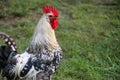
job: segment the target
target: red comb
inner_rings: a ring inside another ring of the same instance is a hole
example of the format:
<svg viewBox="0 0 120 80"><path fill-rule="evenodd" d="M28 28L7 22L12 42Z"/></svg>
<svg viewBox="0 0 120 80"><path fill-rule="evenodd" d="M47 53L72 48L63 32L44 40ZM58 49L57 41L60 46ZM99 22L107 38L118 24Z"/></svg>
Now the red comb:
<svg viewBox="0 0 120 80"><path fill-rule="evenodd" d="M59 15L57 10L52 6L44 6L42 9L44 13L48 13L51 12L55 15L54 16L58 17L58 15Z"/></svg>

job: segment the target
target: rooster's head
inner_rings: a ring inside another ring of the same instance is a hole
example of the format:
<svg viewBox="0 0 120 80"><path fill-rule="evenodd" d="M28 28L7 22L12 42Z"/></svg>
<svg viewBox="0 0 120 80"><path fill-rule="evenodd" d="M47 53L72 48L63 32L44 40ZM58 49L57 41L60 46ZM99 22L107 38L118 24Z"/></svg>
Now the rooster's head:
<svg viewBox="0 0 120 80"><path fill-rule="evenodd" d="M53 30L55 30L57 28L58 24L58 19L57 19L59 15L58 11L53 7L51 6L44 6L42 9L44 13L48 16L50 24Z"/></svg>

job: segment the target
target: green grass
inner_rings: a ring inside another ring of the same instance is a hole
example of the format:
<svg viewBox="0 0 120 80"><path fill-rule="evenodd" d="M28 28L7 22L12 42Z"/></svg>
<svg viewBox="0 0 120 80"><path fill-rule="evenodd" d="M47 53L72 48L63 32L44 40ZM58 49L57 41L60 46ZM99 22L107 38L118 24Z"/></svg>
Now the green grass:
<svg viewBox="0 0 120 80"><path fill-rule="evenodd" d="M74 2L71 0L63 0L65 1L57 0L50 0L52 1L46 0L42 1L38 0L8 0L8 2L1 0L0 3L0 32L5 32L10 35L14 38L17 44L19 51L21 52L26 49L32 36L35 27L39 19L42 15L43 14L41 8L45 5L52 5L56 7L59 11L60 15L59 20L59 25L57 29L56 28L56 33L57 39L60 44L62 48L64 53L63 55L63 59L59 68L53 77L53 80L119 80L120 76L120 11L119 0L98 0L100 1L92 0L85 0L77 1L79 0L74 0Z"/></svg>

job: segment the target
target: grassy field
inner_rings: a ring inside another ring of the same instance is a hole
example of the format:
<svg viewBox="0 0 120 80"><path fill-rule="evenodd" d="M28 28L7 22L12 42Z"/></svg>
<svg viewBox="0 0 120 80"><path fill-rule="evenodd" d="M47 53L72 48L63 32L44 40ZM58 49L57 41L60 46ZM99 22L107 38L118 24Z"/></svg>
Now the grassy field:
<svg viewBox="0 0 120 80"><path fill-rule="evenodd" d="M43 13L41 9L43 5L52 5L56 7L59 11L60 15L59 20L59 25L57 29L56 30L56 35L57 39L63 50L64 54L64 56L61 64L59 68L52 78L52 80L119 80L120 78L120 11L119 0L73 0L21 0L0 0L0 32L4 32L12 36L15 40L17 44L18 49L20 52L24 51L27 47L32 36L35 27L38 21L42 15Z"/></svg>

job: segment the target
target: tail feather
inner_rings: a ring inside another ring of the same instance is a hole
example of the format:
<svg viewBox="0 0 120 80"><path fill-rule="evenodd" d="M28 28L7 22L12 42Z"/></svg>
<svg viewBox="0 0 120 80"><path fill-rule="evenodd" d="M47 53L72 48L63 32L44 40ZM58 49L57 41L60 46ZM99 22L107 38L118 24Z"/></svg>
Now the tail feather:
<svg viewBox="0 0 120 80"><path fill-rule="evenodd" d="M2 32L0 32L0 38L4 40L6 45L9 45L12 49L13 51L17 51L17 47L15 41L12 39L14 38L12 38L8 35Z"/></svg>
<svg viewBox="0 0 120 80"><path fill-rule="evenodd" d="M4 68L7 64L7 63L11 57L14 57L12 56L16 55L17 51L17 49L15 41L8 35L2 32L0 32L0 39L2 39L6 42L5 43L4 45L0 45L0 70Z"/></svg>

